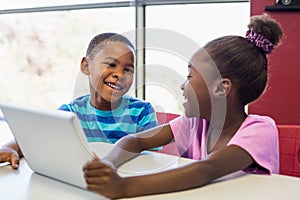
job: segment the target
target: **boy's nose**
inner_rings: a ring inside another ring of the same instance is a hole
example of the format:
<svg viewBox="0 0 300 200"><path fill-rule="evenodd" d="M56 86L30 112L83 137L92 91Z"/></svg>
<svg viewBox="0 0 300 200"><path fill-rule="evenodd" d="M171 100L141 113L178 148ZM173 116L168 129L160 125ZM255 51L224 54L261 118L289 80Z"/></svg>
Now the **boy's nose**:
<svg viewBox="0 0 300 200"><path fill-rule="evenodd" d="M117 78L117 79L121 78L124 74L124 70L122 69L118 69L120 70L115 70L112 75L114 77L112 78Z"/></svg>
<svg viewBox="0 0 300 200"><path fill-rule="evenodd" d="M115 73L114 72L112 76L114 77L112 78L117 78L118 80L119 76L119 75Z"/></svg>

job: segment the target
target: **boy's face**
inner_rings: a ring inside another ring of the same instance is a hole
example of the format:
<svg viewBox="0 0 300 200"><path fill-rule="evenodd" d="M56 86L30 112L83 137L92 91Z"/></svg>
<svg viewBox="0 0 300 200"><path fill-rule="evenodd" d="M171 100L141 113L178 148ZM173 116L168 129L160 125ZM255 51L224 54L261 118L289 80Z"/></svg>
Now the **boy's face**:
<svg viewBox="0 0 300 200"><path fill-rule="evenodd" d="M135 60L134 51L131 47L124 43L115 41L108 41L103 49L101 50L91 58L87 57L82 60L81 66L83 73L89 75L90 82L91 98L91 103L97 108L106 109L102 107L112 107L112 104L117 104L121 103L121 97L128 91L132 84L134 72L134 66Z"/></svg>

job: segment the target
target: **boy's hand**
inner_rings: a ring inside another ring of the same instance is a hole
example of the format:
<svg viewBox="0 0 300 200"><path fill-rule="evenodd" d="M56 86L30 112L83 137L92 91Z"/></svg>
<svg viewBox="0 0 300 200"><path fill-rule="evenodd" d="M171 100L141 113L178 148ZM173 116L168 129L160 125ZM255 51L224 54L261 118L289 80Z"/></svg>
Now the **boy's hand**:
<svg viewBox="0 0 300 200"><path fill-rule="evenodd" d="M19 156L16 150L13 149L9 147L1 147L0 150L0 163L5 162L9 162L11 165L13 169L17 170L19 166Z"/></svg>
<svg viewBox="0 0 300 200"><path fill-rule="evenodd" d="M93 159L95 160L89 162L85 164L83 168L85 181L86 181L88 190L96 192L104 196L111 198L117 198L123 195L124 185L124 179L117 174L116 170L110 167L97 158Z"/></svg>

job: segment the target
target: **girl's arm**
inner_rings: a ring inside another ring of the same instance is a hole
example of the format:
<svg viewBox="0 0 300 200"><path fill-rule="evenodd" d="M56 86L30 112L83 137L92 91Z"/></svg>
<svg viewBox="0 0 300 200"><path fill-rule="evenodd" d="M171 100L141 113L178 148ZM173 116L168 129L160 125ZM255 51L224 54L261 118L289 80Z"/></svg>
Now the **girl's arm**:
<svg viewBox="0 0 300 200"><path fill-rule="evenodd" d="M87 188L100 194L112 198L118 198L131 197L145 195L178 191L198 187L207 184L215 179L239 170L245 169L254 162L250 155L243 149L235 145L231 145L222 150L212 153L205 159L182 167L159 173L149 175L129 177L121 178L116 172L116 171L98 162L94 161L93 165L86 166L85 171L85 178L88 185Z"/></svg>
<svg viewBox="0 0 300 200"><path fill-rule="evenodd" d="M142 151L151 149L157 147L162 146L169 143L173 140L173 134L169 124L163 124L165 125L158 126L140 133L125 136L117 142L102 160L103 162L108 164L116 168L120 166L123 163L129 160L138 155Z"/></svg>

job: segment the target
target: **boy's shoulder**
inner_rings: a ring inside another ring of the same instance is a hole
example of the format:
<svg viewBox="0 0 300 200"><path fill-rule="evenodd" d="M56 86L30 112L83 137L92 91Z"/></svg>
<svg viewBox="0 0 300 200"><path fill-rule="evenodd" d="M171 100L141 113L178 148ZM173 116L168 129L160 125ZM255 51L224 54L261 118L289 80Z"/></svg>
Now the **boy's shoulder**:
<svg viewBox="0 0 300 200"><path fill-rule="evenodd" d="M81 96L75 99L69 103L65 104L63 104L57 109L62 110L69 111L73 111L75 107L86 107L87 103L88 102L89 102L90 95L84 95L86 96Z"/></svg>
<svg viewBox="0 0 300 200"><path fill-rule="evenodd" d="M124 98L127 102L128 101L133 104L149 104L151 103L144 100L131 96L125 95Z"/></svg>
<svg viewBox="0 0 300 200"><path fill-rule="evenodd" d="M87 106L87 102L89 102L90 96L91 95L84 95L86 96L82 96L75 99L69 104L72 106L85 107Z"/></svg>
<svg viewBox="0 0 300 200"><path fill-rule="evenodd" d="M90 94L82 96L76 98L73 102L79 102L89 100L90 96Z"/></svg>
<svg viewBox="0 0 300 200"><path fill-rule="evenodd" d="M150 102L134 97L125 95L124 97L123 95L123 102L129 107L127 108L132 108L149 109L154 109Z"/></svg>

